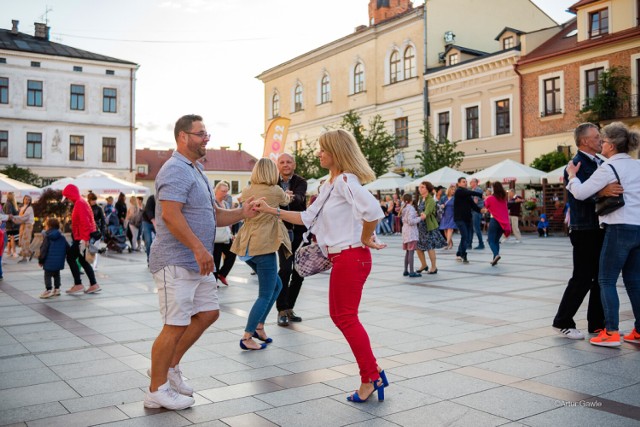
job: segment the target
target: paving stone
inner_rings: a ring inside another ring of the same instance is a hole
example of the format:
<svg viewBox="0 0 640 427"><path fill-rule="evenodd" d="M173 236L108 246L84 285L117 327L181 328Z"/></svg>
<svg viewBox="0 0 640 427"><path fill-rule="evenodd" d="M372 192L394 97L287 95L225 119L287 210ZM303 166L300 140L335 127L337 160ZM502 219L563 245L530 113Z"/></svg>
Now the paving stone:
<svg viewBox="0 0 640 427"><path fill-rule="evenodd" d="M259 411L271 408L271 405L264 402L253 397L246 397L217 403L198 406L195 406L187 410L181 411L179 413L193 423L197 423L235 416Z"/></svg>
<svg viewBox="0 0 640 427"><path fill-rule="evenodd" d="M25 370L19 370L8 372L0 373L0 389L7 389L47 383L60 381L61 378L50 369L46 367L42 367L40 368L36 368Z"/></svg>
<svg viewBox="0 0 640 427"><path fill-rule="evenodd" d="M148 387L149 381L148 377L133 370L108 374L68 380L66 381L71 387L83 396L88 396L130 389L138 387Z"/></svg>
<svg viewBox="0 0 640 427"><path fill-rule="evenodd" d="M583 407L579 405L575 407L564 407L522 419L521 422L532 427L558 425L565 427L604 426L629 427L637 427L639 421L628 418L589 408Z"/></svg>
<svg viewBox="0 0 640 427"><path fill-rule="evenodd" d="M25 356L21 356L11 357L4 358L0 364L0 373L33 369L45 367L45 366L37 357L30 355Z"/></svg>
<svg viewBox="0 0 640 427"><path fill-rule="evenodd" d="M338 389L319 383L298 387L289 388L278 391L263 393L255 397L273 406L282 406L320 398L333 395L340 392Z"/></svg>
<svg viewBox="0 0 640 427"><path fill-rule="evenodd" d="M277 427L277 425L272 423L256 414L250 413L251 414L237 415L239 416L224 418L222 421L227 425L231 427Z"/></svg>
<svg viewBox="0 0 640 427"><path fill-rule="evenodd" d="M114 421L126 419L128 417L115 407L110 407L89 411L81 412L42 419L33 421L29 423L29 426L38 427L72 427L76 426L81 427L92 425L102 424Z"/></svg>
<svg viewBox="0 0 640 427"><path fill-rule="evenodd" d="M552 363L533 359L521 356L510 357L483 363L477 365L478 368L490 370L522 378L531 378L566 369L569 367L556 363Z"/></svg>
<svg viewBox="0 0 640 427"><path fill-rule="evenodd" d="M193 424L183 417L177 412L173 411L168 411L162 413L120 421L103 424L104 425L112 427L177 427L189 425Z"/></svg>
<svg viewBox="0 0 640 427"><path fill-rule="evenodd" d="M40 354L36 356L46 365L49 366L61 365L71 363L77 363L90 362L110 358L109 355L98 348L87 348L85 349Z"/></svg>
<svg viewBox="0 0 640 427"><path fill-rule="evenodd" d="M214 403L217 402L243 397L252 396L273 391L281 390L283 387L268 381L263 380L259 381L250 382L228 386L224 386L206 390L199 390L198 393Z"/></svg>
<svg viewBox="0 0 640 427"><path fill-rule="evenodd" d="M504 425L508 420L479 410L475 410L466 406L447 401L436 403L419 407L411 410L389 415L384 418L398 425L405 426L420 426L424 425L437 426L467 426L471 427L482 426L495 426Z"/></svg>
<svg viewBox="0 0 640 427"><path fill-rule="evenodd" d="M0 390L0 410L29 406L57 401L76 397L80 396L70 386L63 382L60 381L56 382L13 388L5 390Z"/></svg>
<svg viewBox="0 0 640 427"><path fill-rule="evenodd" d="M24 422L40 419L45 419L68 413L68 411L58 402L50 402L30 406L26 406L10 409L0 410L0 425L6 425L14 423L19 423L24 426Z"/></svg>
<svg viewBox="0 0 640 427"><path fill-rule="evenodd" d="M498 384L463 375L453 372L442 372L431 375L400 381L398 384L441 399L450 399L498 387Z"/></svg>
<svg viewBox="0 0 640 427"><path fill-rule="evenodd" d="M536 377L535 381L566 389L573 390L595 396L624 387L633 385L637 383L637 377L626 377L618 375L616 371L611 372L590 370L581 368L573 368L575 369L566 370L547 375ZM637 399L636 403L640 403L640 394Z"/></svg>
<svg viewBox="0 0 640 427"><path fill-rule="evenodd" d="M286 425L312 427L342 426L375 418L372 415L348 405L340 403L330 398L314 399L312 401L283 406L268 410L258 411L257 414L280 426Z"/></svg>
<svg viewBox="0 0 640 427"><path fill-rule="evenodd" d="M85 397L63 400L60 403L71 413L91 410L115 405L119 405L127 403L136 402L143 400L145 393L138 388L128 390L118 391L110 393L101 394Z"/></svg>

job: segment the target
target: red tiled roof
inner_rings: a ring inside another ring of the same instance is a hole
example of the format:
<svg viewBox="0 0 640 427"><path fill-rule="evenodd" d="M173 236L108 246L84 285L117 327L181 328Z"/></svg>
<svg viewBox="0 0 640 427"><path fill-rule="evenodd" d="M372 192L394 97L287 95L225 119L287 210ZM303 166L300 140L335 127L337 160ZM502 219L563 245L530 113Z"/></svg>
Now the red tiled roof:
<svg viewBox="0 0 640 427"><path fill-rule="evenodd" d="M216 149L208 149L206 155L201 161L206 171L246 171L251 172L257 159L248 153L242 150ZM162 166L173 154L174 149L166 150L136 149L136 164L143 165L147 165L148 173L145 175L137 174L136 179L155 180L157 174Z"/></svg>
<svg viewBox="0 0 640 427"><path fill-rule="evenodd" d="M562 25L563 29L529 54L521 58L517 64L520 66L541 60L570 53L577 51L583 51L629 38L634 38L640 36L640 27L634 27L618 32L606 34L600 37L577 42L577 35L565 36L577 29L576 18Z"/></svg>

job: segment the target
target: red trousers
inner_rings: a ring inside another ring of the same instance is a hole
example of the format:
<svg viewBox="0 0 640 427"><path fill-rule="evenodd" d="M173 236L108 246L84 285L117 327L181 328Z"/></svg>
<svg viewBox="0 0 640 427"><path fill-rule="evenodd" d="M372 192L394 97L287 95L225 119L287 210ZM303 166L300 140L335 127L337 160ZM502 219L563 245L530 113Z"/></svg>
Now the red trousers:
<svg viewBox="0 0 640 427"><path fill-rule="evenodd" d="M370 249L365 247L348 249L336 254L329 255L333 265L330 277L329 296L329 306L330 316L334 323L343 334L349 344L358 364L362 383L366 383L370 381L376 381L379 377L376 360L373 354L368 334L360 322L358 316L358 310L361 299L364 284L371 270L372 263Z"/></svg>

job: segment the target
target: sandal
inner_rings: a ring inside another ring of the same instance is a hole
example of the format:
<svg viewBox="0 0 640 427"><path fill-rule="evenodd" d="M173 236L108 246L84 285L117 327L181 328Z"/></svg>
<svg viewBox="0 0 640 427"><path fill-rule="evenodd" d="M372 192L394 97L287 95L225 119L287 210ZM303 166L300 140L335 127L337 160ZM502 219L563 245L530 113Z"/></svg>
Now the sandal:
<svg viewBox="0 0 640 427"><path fill-rule="evenodd" d="M261 329L256 328L252 337L264 342L268 344L273 342L272 338L268 337L267 338L263 338L259 335L257 331L264 331L264 328L259 328Z"/></svg>
<svg viewBox="0 0 640 427"><path fill-rule="evenodd" d="M261 350L267 347L267 344L263 343L264 344L259 344L260 347L258 348L247 347L244 343L244 342L253 340L251 339L253 338L249 337L251 338L241 339L239 344L241 349L246 350Z"/></svg>

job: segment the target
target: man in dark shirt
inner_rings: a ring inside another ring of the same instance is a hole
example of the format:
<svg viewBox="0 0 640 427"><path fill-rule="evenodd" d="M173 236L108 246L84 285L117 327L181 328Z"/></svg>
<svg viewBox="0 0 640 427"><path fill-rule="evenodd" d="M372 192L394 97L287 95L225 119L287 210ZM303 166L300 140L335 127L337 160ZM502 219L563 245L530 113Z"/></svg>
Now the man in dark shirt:
<svg viewBox="0 0 640 427"><path fill-rule="evenodd" d="M279 253L279 269L278 274L282 282L283 286L276 303L278 314L278 326L288 326L289 322L299 322L303 319L294 313L293 309L302 285L303 279L293 267L294 256L286 258L282 249ZM287 153L281 153L276 161L280 175L278 183L281 187L290 197L290 204L282 206L282 210L301 211L306 210L306 197L307 181L294 173L296 164L293 156ZM302 242L306 227L285 222L284 223L288 230L291 243L291 249L294 254Z"/></svg>
<svg viewBox="0 0 640 427"><path fill-rule="evenodd" d="M480 209L472 198L477 194L467 188L467 179L461 176L457 182L457 188L454 195L454 220L460 233L460 243L456 254L457 260L468 264L467 253L467 246L470 240L469 235L473 232L472 219L472 211L480 212Z"/></svg>
<svg viewBox="0 0 640 427"><path fill-rule="evenodd" d="M151 195L147 200L143 210L141 227L142 237L145 244L145 248L147 257L147 264L149 261L149 255L151 246L155 232L155 196Z"/></svg>

